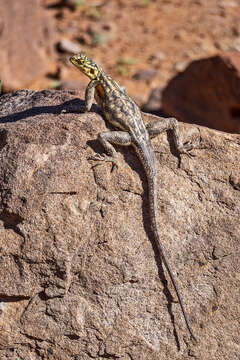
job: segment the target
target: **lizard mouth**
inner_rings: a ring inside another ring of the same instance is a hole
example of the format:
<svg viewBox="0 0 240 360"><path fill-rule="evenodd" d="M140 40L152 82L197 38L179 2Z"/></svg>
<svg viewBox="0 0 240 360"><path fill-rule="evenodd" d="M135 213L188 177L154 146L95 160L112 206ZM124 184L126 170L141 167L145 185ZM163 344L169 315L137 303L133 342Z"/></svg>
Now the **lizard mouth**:
<svg viewBox="0 0 240 360"><path fill-rule="evenodd" d="M78 59L74 56L73 56L69 58L70 62L74 64L79 63Z"/></svg>

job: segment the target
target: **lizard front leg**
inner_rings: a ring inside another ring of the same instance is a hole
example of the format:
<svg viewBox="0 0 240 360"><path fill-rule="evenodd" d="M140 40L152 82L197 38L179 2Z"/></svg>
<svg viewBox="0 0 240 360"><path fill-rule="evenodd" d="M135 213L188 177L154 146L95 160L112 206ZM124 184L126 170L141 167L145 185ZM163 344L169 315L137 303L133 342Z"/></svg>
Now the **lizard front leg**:
<svg viewBox="0 0 240 360"><path fill-rule="evenodd" d="M78 104L74 104L69 105L68 109L64 109L61 111L62 113L71 112L89 112L94 101L95 89L98 84L99 86L99 81L97 80L91 80L88 84L88 85L85 91L85 101L84 108Z"/></svg>
<svg viewBox="0 0 240 360"><path fill-rule="evenodd" d="M106 131L98 134L98 139L103 146L107 154L96 154L90 159L94 160L108 162L112 162L113 166L118 166L118 156L116 151L112 144L124 146L130 146L132 142L130 134L128 132L120 131Z"/></svg>
<svg viewBox="0 0 240 360"><path fill-rule="evenodd" d="M177 151L181 154L185 154L190 155L189 151L193 149L194 145L190 142L186 144L183 144L180 136L179 127L177 119L173 118L161 118L161 120L153 115L152 116L153 118L154 116L157 120L152 123L146 124L146 128L149 134L150 138L153 138L165 131L169 130L172 132L175 146Z"/></svg>
<svg viewBox="0 0 240 360"><path fill-rule="evenodd" d="M98 80L91 80L88 85L85 91L85 112L89 112L94 101L95 87L100 84Z"/></svg>

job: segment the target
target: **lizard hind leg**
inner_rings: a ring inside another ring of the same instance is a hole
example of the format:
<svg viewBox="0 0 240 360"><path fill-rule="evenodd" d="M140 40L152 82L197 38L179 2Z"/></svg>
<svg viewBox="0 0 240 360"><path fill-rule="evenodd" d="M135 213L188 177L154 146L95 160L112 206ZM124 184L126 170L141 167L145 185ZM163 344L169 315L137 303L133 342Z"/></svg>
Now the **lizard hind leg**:
<svg viewBox="0 0 240 360"><path fill-rule="evenodd" d="M90 159L93 160L100 162L112 162L113 166L112 170L114 167L118 167L118 155L113 145L112 144L124 146L130 146L132 142L130 134L126 132L122 131L106 131L98 134L98 139L99 141L103 146L106 153L93 155Z"/></svg>
<svg viewBox="0 0 240 360"><path fill-rule="evenodd" d="M179 127L177 119L173 118L160 118L153 115L150 116L156 118L156 121L153 122L146 125L146 128L149 134L150 138L153 138L165 131L169 130L172 132L174 141L175 147L179 154L187 154L188 156L192 155L188 152L194 148L194 146L190 141L185 144L182 142L179 130Z"/></svg>

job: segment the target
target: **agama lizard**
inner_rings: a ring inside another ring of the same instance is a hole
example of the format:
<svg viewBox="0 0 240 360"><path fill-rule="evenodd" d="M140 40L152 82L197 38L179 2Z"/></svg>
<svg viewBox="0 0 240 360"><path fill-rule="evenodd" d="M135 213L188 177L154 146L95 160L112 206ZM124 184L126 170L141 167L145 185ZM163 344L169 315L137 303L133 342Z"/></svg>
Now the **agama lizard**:
<svg viewBox="0 0 240 360"><path fill-rule="evenodd" d="M112 144L116 144L126 146L133 146L142 164L146 174L148 185L149 207L151 226L158 249L174 287L185 321L187 327L191 337L195 339L189 323L177 285L160 240L157 224L156 180L155 159L153 148L150 139L167 130L172 130L175 146L179 154L189 154L189 150L193 148L192 144L183 145L179 134L178 121L174 118L159 119L150 124L145 125L139 108L135 102L129 97L124 89L108 75L104 72L102 68L84 54L82 53L70 57L70 62L91 79L86 89L85 96L85 111L90 111L95 96L95 98L102 111L109 123L119 130L117 131L106 131L99 134L98 138L108 154L95 154L94 160L113 162L113 165L117 165L117 153Z"/></svg>

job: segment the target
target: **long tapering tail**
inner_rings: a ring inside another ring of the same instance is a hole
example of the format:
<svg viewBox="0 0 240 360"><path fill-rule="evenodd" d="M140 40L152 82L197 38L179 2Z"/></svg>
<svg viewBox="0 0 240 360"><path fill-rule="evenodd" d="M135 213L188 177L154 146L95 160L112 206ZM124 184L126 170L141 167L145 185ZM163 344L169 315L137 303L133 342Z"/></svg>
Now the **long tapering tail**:
<svg viewBox="0 0 240 360"><path fill-rule="evenodd" d="M148 174L148 186L149 206L151 214L150 215L151 223L151 227L154 235L158 250L166 268L171 280L173 285L180 305L185 321L188 330L191 336L195 341L196 339L191 328L184 308L182 299L179 292L174 276L169 264L159 237L159 235L157 223L157 213L156 190L156 186L155 173L153 176L149 176L151 174Z"/></svg>

